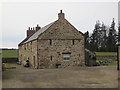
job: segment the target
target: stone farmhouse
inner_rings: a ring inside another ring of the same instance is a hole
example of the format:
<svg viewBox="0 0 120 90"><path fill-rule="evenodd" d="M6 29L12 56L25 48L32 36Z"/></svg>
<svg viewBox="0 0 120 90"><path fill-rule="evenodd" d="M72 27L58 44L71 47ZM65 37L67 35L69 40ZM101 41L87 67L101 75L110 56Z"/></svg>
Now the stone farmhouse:
<svg viewBox="0 0 120 90"><path fill-rule="evenodd" d="M60 67L77 66L84 66L85 64L85 56L84 39L84 34L79 31L70 23L65 19L65 14L64 14L61 9L60 13L58 13L58 20L55 21L49 24L42 28L41 28L38 24L36 28L29 28L27 31L27 37L18 45L19 49L19 61L23 66L27 59L28 62L29 60L29 64L31 68L56 68Z"/></svg>

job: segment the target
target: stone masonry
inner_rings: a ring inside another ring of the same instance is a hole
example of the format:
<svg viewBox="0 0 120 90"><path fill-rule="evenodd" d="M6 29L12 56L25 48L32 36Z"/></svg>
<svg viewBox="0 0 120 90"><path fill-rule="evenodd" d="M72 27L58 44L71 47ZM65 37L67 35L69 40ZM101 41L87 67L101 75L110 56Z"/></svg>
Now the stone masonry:
<svg viewBox="0 0 120 90"><path fill-rule="evenodd" d="M30 67L33 68L55 68L73 66L84 66L85 64L85 56L84 39L84 35L79 31L65 19L64 13L62 13L62 9L61 11L58 15L58 20L55 21L44 27L40 29L32 35L23 40L19 45L19 60L22 65L27 61L25 60L29 60Z"/></svg>

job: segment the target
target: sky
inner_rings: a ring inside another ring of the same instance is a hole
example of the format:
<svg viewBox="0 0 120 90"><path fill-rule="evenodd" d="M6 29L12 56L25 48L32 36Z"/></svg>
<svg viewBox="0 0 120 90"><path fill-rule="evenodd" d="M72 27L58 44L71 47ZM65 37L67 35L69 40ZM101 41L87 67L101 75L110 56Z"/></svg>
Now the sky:
<svg viewBox="0 0 120 90"><path fill-rule="evenodd" d="M12 1L14 2L2 2L1 5L1 14L2 20L1 24L2 28L1 27L2 36L2 40L0 39L0 48L18 48L18 44L26 37L26 31L28 28L29 27L35 27L38 23L40 27L43 27L48 24L58 19L58 13L60 12L61 8L65 14L65 18L76 28L80 31L84 33L87 31L92 32L94 28L94 26L97 20L100 20L101 24L103 21L105 25L110 26L113 18L115 18L116 26L117 28L118 18L118 2L16 2Z"/></svg>

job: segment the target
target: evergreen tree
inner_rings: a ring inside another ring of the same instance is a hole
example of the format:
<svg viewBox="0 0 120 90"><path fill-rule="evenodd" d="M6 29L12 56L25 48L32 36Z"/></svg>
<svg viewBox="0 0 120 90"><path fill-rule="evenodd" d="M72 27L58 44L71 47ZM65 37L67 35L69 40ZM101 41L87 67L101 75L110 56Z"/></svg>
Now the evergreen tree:
<svg viewBox="0 0 120 90"><path fill-rule="evenodd" d="M89 32L87 32L89 31L85 32L84 37L85 35L85 48L89 49Z"/></svg>
<svg viewBox="0 0 120 90"><path fill-rule="evenodd" d="M92 51L98 51L99 46L100 32L100 22L98 20L95 25L95 29L94 29L92 34L90 38L90 46L92 47L90 47Z"/></svg>
<svg viewBox="0 0 120 90"><path fill-rule="evenodd" d="M99 51L107 51L106 48L106 47L107 41L106 43L107 39L106 31L106 27L103 22L101 28L100 33L99 46Z"/></svg>
<svg viewBox="0 0 120 90"><path fill-rule="evenodd" d="M107 50L110 52L116 51L116 44L117 40L116 35L117 37L115 27L114 17L110 28L109 29L108 37L107 38Z"/></svg>
<svg viewBox="0 0 120 90"><path fill-rule="evenodd" d="M118 43L120 43L120 24L119 22L118 31Z"/></svg>

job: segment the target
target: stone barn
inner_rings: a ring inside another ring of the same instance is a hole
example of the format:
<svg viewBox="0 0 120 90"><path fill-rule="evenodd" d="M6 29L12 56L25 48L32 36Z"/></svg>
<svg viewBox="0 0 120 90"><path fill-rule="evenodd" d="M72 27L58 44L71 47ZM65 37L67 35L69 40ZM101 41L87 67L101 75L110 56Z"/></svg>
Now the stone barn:
<svg viewBox="0 0 120 90"><path fill-rule="evenodd" d="M27 31L27 37L18 45L19 49L19 61L23 66L26 61L29 62L29 66L32 68L55 68L73 66L84 66L85 64L85 58L84 37L83 33L82 33L75 28L72 24L65 19L65 16L61 9L60 13L58 13L58 20L55 21L49 24L42 28L41 28L38 24L36 28L29 28Z"/></svg>

